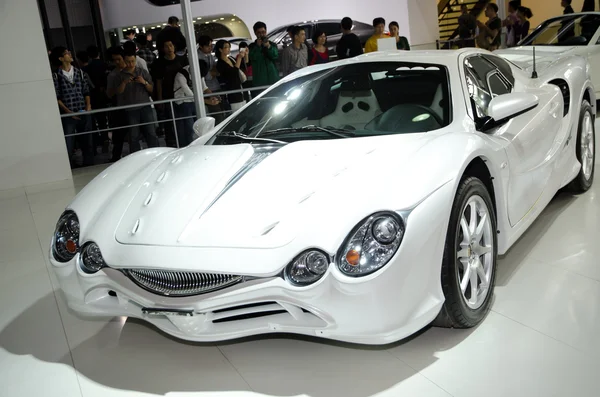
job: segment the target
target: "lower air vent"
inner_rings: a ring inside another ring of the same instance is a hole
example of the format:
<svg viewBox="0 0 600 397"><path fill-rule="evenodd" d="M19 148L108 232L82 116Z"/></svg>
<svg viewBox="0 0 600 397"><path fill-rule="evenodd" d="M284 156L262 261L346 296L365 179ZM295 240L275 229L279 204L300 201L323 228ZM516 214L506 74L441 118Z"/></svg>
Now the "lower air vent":
<svg viewBox="0 0 600 397"><path fill-rule="evenodd" d="M130 269L124 271L127 276L139 286L155 294L166 296L180 297L203 294L231 286L243 281L243 277L238 275L183 272L158 270Z"/></svg>
<svg viewBox="0 0 600 397"><path fill-rule="evenodd" d="M215 323L223 323L244 320L281 314L288 313L288 312L283 306L276 302L269 301L267 302L262 302L236 306L213 311L212 322Z"/></svg>

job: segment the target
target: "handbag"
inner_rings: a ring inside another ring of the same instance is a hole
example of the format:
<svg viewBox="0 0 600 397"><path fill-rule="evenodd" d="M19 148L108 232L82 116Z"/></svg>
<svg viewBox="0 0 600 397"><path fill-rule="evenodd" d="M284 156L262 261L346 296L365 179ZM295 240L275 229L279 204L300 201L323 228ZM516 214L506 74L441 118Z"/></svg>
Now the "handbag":
<svg viewBox="0 0 600 397"><path fill-rule="evenodd" d="M247 80L247 77L245 73L240 69L239 70L240 80L243 85Z"/></svg>

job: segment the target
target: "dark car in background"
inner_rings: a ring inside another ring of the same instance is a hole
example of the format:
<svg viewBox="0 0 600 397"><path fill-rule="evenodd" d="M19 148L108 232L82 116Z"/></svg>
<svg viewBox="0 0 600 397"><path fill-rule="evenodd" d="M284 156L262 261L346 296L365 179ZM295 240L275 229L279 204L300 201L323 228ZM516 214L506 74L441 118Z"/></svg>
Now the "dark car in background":
<svg viewBox="0 0 600 397"><path fill-rule="evenodd" d="M271 31L268 35L269 40L277 44L280 51L291 44L291 39L287 33L288 27L294 25L302 27L306 31L307 45L312 46L312 36L317 29L325 32L327 39L327 45L331 59L337 59L336 48L337 44L342 36L340 23L341 19L337 20L322 20L298 22L279 27ZM366 42L373 34L373 29L372 25L356 21L355 20L352 32L358 36L364 48Z"/></svg>

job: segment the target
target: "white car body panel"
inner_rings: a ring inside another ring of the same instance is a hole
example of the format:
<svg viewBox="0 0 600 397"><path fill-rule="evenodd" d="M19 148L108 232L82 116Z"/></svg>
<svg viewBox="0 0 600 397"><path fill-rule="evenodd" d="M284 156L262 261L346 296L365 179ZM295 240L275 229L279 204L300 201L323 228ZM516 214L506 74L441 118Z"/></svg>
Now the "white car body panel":
<svg viewBox="0 0 600 397"><path fill-rule="evenodd" d="M505 254L561 188L580 172L573 142L584 94L596 102L586 60L575 56L550 65L536 81L515 66L515 89L536 94L540 106L513 119L490 133L476 132L462 65L468 56L491 53L475 50L377 53L301 70L282 80L277 86L314 71L351 63L400 60L440 64L448 67L453 116L451 124L444 128L427 133L297 142L284 146L249 171L232 186L226 186L256 150L249 144L218 146L204 145L220 126L185 149L152 148L126 157L100 174L67 207L79 216L81 242L92 241L100 246L108 267L94 274L83 273L77 257L66 264L50 258L70 307L81 314L105 316L127 316L143 318L173 336L196 341L217 341L270 332L289 332L360 343L383 344L402 339L432 322L445 302L440 283L441 260L453 201L464 172L474 160L483 160L493 180L498 226L498 254ZM393 259L379 271L358 279L344 275L333 262L320 281L306 287L293 286L280 276L283 268L307 248L319 248L333 257L352 229L364 218L383 209L405 214L407 227L402 244ZM119 269L154 269L252 276L256 279L202 295L178 298L156 295L138 286ZM231 322L213 322L225 316L221 310L232 309L237 315L258 310L244 305L267 302L260 310L279 308L280 314ZM563 99L558 88L545 82L559 76L571 84L571 113L562 118ZM193 310L193 317L171 316L148 317L142 314L143 306Z"/></svg>
<svg viewBox="0 0 600 397"><path fill-rule="evenodd" d="M573 56L582 56L588 60L591 71L591 79L596 91L596 96L600 96L600 29L599 27L587 45L579 46L535 46L536 50L536 61L538 69L543 69L557 60L567 58ZM505 58L531 70L533 63L533 46L521 46L508 49L498 50L495 53ZM586 12L571 14L568 16L596 15L600 16L600 12ZM549 19L549 21L562 18L563 16Z"/></svg>

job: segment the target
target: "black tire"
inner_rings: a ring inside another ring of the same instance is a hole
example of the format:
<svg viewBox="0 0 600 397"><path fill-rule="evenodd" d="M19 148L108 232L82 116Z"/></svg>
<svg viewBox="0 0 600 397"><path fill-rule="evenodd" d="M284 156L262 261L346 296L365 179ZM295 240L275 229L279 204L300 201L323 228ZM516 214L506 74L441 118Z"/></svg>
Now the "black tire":
<svg viewBox="0 0 600 397"><path fill-rule="evenodd" d="M576 144L576 156L578 160L582 165L580 171L573 181L570 182L567 186L567 190L574 193L582 193L587 191L592 186L594 177L595 157L595 149L594 152L594 157L592 161L592 169L589 178L586 178L583 168L581 145L583 137L583 125L586 113L590 115L592 119L592 138L595 144L595 117L592 107L586 99L582 103L579 120Z"/></svg>
<svg viewBox="0 0 600 397"><path fill-rule="evenodd" d="M489 310L493 296L496 275L497 259L497 223L493 203L488 190L481 180L475 177L466 177L462 181L458 189L452 209L445 245L441 274L441 283L445 299L444 305L438 316L433 322L434 326L450 328L471 328L480 323L486 316ZM480 196L487 207L487 212L491 221L491 237L493 241L490 286L482 305L476 309L470 308L467 304L460 288L459 268L462 268L457 257L457 249L462 239L460 221L470 199L475 196Z"/></svg>

